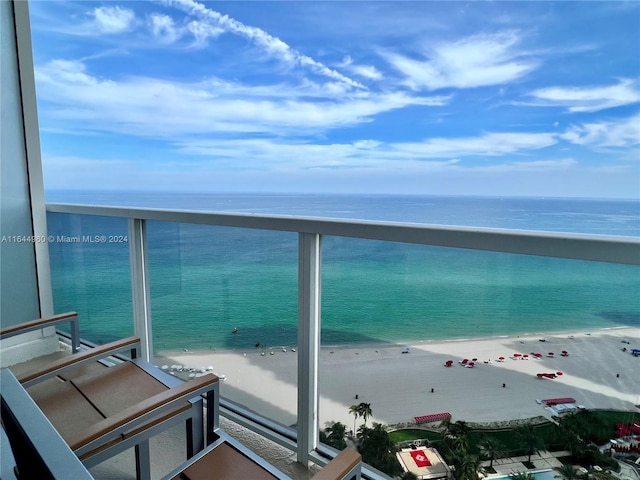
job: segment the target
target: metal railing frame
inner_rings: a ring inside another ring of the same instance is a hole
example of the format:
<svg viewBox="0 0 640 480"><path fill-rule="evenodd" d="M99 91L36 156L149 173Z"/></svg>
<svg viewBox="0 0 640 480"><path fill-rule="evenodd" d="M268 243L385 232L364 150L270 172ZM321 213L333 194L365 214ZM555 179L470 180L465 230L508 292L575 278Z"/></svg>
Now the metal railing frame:
<svg viewBox="0 0 640 480"><path fill-rule="evenodd" d="M296 440L276 432L265 421L255 422L250 411L242 412L241 408L223 408L223 414L285 447L296 451L298 461L305 463L319 458L316 452L318 445L318 357L320 337L321 236L334 236L508 253L625 264L640 265L640 238L463 227L385 222L359 221L301 217L239 214L157 209L65 204L47 204L47 211L55 213L117 217L128 219L134 323L136 334L142 338L143 357L150 362L153 350L149 278L146 254L147 248L146 226L148 220L265 230L295 232L299 236L298 270L298 420L295 435ZM374 472L370 472L369 478L382 478Z"/></svg>

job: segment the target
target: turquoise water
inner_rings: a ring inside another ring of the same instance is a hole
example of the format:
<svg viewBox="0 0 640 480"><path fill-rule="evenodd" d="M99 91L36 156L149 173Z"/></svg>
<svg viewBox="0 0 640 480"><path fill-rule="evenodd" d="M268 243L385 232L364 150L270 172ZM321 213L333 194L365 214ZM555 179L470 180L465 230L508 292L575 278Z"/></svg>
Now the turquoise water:
<svg viewBox="0 0 640 480"><path fill-rule="evenodd" d="M532 472L533 477L537 480L558 480L556 476L552 470L548 470L544 471ZM504 476L500 477L491 477L491 480L508 480L511 478L508 476Z"/></svg>
<svg viewBox="0 0 640 480"><path fill-rule="evenodd" d="M640 326L640 271L639 267L330 237L323 237L322 340L324 344L368 342L408 342L420 339L464 338L566 330ZM179 349L252 348L256 344L291 345L296 343L297 315L297 234L149 221L148 229L154 344L156 351ZM401 221L471 225L640 236L640 213L637 202L471 199L433 197L329 197L322 203L322 197L260 196L197 196L169 197L138 194L127 197L103 197L101 203L129 202L136 205L165 207L170 200L174 207L237 211L263 213L307 215ZM132 334L128 244L71 244L57 243L50 245L55 312L74 310L80 312L82 335L100 343ZM127 220L49 213L49 233L69 235L127 235Z"/></svg>

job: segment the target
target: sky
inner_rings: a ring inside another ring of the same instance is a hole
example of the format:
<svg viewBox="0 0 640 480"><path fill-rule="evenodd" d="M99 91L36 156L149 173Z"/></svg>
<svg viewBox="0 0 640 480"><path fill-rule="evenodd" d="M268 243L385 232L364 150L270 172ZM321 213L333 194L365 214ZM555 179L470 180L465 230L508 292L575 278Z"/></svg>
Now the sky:
<svg viewBox="0 0 640 480"><path fill-rule="evenodd" d="M78 189L211 192L344 193L581 197L640 199L640 2L469 1L226 1L207 2L188 0L102 2L31 0L30 10L45 190Z"/></svg>

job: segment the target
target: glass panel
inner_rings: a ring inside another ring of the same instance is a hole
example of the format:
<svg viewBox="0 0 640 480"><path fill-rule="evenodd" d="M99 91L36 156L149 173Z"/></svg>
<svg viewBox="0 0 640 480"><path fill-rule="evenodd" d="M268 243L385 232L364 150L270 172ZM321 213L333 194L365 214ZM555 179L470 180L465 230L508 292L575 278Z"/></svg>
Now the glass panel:
<svg viewBox="0 0 640 480"><path fill-rule="evenodd" d="M127 219L96 216L53 213L47 214L53 296L55 313L77 311L79 315L81 337L90 341L101 344L133 335L132 302Z"/></svg>
<svg viewBox="0 0 640 480"><path fill-rule="evenodd" d="M288 426L296 422L297 368L296 354L292 351L297 339L297 234L149 221L148 232L154 344L156 363L185 378L208 368L227 377L222 389L223 395ZM188 367L182 371L171 366Z"/></svg>
<svg viewBox="0 0 640 480"><path fill-rule="evenodd" d="M484 422L553 415L535 400L568 396L590 408L623 408L632 410L639 403L637 359L622 350L625 340L640 345L640 268L632 266L341 238L328 237L323 240L322 345L320 357L320 429L337 420L352 430L364 424L362 416L349 414L350 405L369 404L372 413L367 420L368 427L374 421L386 424L415 424L415 416L449 413L457 420ZM539 372L555 374L555 378L538 377ZM465 359L474 366L465 369L460 363Z"/></svg>

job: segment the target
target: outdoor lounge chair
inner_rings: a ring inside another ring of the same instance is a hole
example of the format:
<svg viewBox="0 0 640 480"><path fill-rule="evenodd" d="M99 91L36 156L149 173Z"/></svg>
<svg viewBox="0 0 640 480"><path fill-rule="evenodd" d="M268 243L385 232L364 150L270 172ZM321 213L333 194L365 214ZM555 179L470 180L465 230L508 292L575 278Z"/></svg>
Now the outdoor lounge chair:
<svg viewBox="0 0 640 480"><path fill-rule="evenodd" d="M3 387L0 393L1 401L3 428L1 434L5 432L15 460L15 470L11 473L7 467L9 453L4 451L1 474L3 479L8 479L15 472L16 479L92 480L92 477L68 445L51 424L26 391L9 370L1 370L0 381ZM204 450L169 475L166 479L197 480L261 480L265 479L289 480L289 478L235 440L219 430L216 433L216 440ZM352 450L344 450L316 475L311 480L360 480L360 455Z"/></svg>
<svg viewBox="0 0 640 480"><path fill-rule="evenodd" d="M185 422L187 438L187 459L205 447L204 403L201 395L206 394L209 414L206 418L206 437L210 443L218 424L219 386L218 377L210 374L185 382L151 365L139 358L140 340L135 336L64 357L41 368L18 375L18 380L72 450L88 468L135 446L137 479L150 479L149 438L179 423ZM47 323L48 319L27 323L30 330L36 324ZM19 328L12 327L12 336L21 333Z"/></svg>

